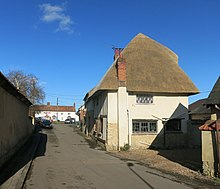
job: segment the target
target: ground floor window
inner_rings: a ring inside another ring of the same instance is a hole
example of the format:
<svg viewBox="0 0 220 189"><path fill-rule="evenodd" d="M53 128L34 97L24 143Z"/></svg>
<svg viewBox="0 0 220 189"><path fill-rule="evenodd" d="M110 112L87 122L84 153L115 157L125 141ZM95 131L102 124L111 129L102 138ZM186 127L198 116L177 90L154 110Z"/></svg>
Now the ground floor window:
<svg viewBox="0 0 220 189"><path fill-rule="evenodd" d="M171 119L167 121L165 127L167 132L168 130L168 132L171 131L169 132L175 131L173 132L177 131L181 131L181 119Z"/></svg>
<svg viewBox="0 0 220 189"><path fill-rule="evenodd" d="M132 120L132 127L133 133L157 133L157 120Z"/></svg>

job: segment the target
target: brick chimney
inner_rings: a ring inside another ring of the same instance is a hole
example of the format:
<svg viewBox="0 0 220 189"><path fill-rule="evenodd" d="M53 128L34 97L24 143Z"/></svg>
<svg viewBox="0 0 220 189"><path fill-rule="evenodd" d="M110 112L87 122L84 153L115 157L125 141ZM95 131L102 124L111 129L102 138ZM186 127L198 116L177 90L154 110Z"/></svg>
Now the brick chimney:
<svg viewBox="0 0 220 189"><path fill-rule="evenodd" d="M119 84L119 86L124 87L126 86L126 63L125 58L122 57L122 53L118 59L117 64L117 73Z"/></svg>
<svg viewBox="0 0 220 189"><path fill-rule="evenodd" d="M120 56L121 56L121 54L123 50L123 48L119 48L113 47L114 53L114 60Z"/></svg>

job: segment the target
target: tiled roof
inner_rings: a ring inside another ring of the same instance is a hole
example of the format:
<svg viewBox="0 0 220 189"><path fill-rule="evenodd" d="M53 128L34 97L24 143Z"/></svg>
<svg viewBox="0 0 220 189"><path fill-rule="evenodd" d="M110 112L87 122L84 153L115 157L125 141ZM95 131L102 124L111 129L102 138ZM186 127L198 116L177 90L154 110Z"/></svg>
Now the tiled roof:
<svg viewBox="0 0 220 189"><path fill-rule="evenodd" d="M35 105L31 107L31 110L34 111L51 111L66 112L74 112L76 111L74 106L60 106L44 105Z"/></svg>

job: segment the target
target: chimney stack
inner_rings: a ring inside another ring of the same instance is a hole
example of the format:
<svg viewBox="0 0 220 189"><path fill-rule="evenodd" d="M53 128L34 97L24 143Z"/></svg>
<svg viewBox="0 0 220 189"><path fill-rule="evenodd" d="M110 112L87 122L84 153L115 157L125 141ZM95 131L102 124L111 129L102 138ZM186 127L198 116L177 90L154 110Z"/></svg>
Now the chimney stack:
<svg viewBox="0 0 220 189"><path fill-rule="evenodd" d="M114 53L114 60L118 59L117 58L122 56L122 54L123 48L117 48L113 47Z"/></svg>
<svg viewBox="0 0 220 189"><path fill-rule="evenodd" d="M126 86L126 63L125 58L122 58L122 53L118 59L117 64L117 73L119 84L119 86L124 87Z"/></svg>
<svg viewBox="0 0 220 189"><path fill-rule="evenodd" d="M50 102L47 102L47 106L50 106Z"/></svg>

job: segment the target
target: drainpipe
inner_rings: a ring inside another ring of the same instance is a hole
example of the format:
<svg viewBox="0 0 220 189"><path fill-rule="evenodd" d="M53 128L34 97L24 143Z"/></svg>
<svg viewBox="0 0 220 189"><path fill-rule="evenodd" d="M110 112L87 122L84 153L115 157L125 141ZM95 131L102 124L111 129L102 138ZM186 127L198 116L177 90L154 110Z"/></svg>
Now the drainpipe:
<svg viewBox="0 0 220 189"><path fill-rule="evenodd" d="M129 123L130 117L129 111L127 108L127 112L128 124L128 143L130 147L131 145L131 139L130 126L130 121Z"/></svg>

